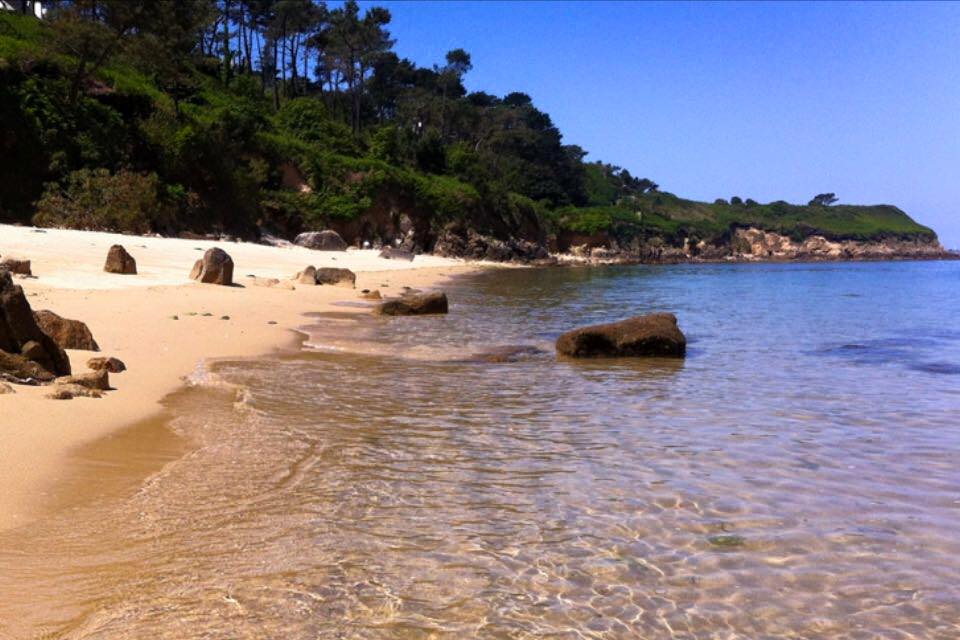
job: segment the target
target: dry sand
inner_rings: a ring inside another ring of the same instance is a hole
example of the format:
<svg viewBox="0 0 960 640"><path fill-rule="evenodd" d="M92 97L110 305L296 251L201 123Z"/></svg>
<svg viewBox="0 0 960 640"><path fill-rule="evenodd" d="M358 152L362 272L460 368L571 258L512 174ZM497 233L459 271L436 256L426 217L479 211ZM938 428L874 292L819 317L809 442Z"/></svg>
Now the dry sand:
<svg viewBox="0 0 960 640"><path fill-rule="evenodd" d="M60 315L85 321L101 347L101 353L68 351L75 372L85 371L87 359L96 355L115 356L127 363L128 371L110 376L113 389L102 399L79 398L67 401L48 400L44 387L15 386L16 394L0 396L0 529L15 527L38 515L44 509L49 488L63 479L70 451L159 412L162 398L184 385L184 378L211 358L254 356L295 344L296 335L292 330L305 323L303 313L345 309L332 303L357 299L362 288L379 288L384 295L398 292L403 285L428 288L453 275L480 268L479 264L421 255L412 262L381 259L373 249L324 252L297 247L271 247L257 244L156 238L64 230L46 230L0 225L0 256L30 259L35 279L18 279L33 309L51 309ZM297 285L295 290L250 285L245 275L285 279L308 265L349 268L357 273L357 288ZM220 246L233 257L235 287L198 284L187 277L193 263L211 246ZM113 244L122 244L137 260L138 275L119 275L102 272L107 250Z"/></svg>

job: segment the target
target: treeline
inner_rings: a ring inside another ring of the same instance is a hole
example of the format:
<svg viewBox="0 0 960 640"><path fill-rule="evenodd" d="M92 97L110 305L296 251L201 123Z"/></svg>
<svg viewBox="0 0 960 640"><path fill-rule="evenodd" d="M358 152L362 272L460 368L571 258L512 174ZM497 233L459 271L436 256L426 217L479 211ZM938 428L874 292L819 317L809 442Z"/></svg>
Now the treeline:
<svg viewBox="0 0 960 640"><path fill-rule="evenodd" d="M412 224L417 229L407 241L427 250L442 230L456 224L489 234L545 243L549 235L615 230L623 239L661 235L680 244L702 217L672 219L655 183L614 165L584 162L585 150L566 143L548 115L520 90L503 96L467 91L464 81L473 63L469 52L456 48L435 64L425 68L397 55L387 7L361 8L352 0L334 8L316 0L63 0L45 3L45 19L0 11L0 219L137 232L218 232L250 237L264 231L286 235L332 225L348 230L351 237L386 241Z"/></svg>

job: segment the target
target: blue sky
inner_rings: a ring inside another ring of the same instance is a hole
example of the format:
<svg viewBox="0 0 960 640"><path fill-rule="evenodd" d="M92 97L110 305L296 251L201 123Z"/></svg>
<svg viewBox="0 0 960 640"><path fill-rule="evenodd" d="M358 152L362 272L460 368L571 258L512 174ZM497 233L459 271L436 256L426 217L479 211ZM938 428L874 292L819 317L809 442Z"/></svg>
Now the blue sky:
<svg viewBox="0 0 960 640"><path fill-rule="evenodd" d="M447 50L461 46L472 54L474 69L466 78L468 88L502 95L511 91L527 92L561 129L567 141L589 150L591 159L603 159L658 182L664 190L702 200L736 196L806 203L816 192L833 191L847 203L893 203L937 231L945 245L960 248L960 3L658 3L592 2L379 2L391 9L398 54L425 66L442 61Z"/></svg>

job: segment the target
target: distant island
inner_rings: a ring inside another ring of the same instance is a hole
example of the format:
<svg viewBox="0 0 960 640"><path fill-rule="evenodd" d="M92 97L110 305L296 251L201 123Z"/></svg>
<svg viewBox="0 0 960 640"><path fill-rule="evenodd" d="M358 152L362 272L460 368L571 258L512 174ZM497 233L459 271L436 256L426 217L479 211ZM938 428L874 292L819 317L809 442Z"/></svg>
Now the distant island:
<svg viewBox="0 0 960 640"><path fill-rule="evenodd" d="M405 250L476 259L541 261L561 252L589 261L648 261L933 258L949 257L934 233L894 206L836 205L833 193L818 194L806 206L733 197L705 203L680 198L618 166L585 160L585 150L563 142L560 131L528 95L517 91L501 97L465 89L463 79L473 66L468 52L458 48L428 69L395 54L388 8L361 9L351 0L335 10L309 0L280 2L202 1L168 3L104 0L51 6L42 19L33 16L38 3L23 2L24 12L0 10L0 221L44 226L178 236L291 239L305 231L332 229L354 246L396 245Z"/></svg>

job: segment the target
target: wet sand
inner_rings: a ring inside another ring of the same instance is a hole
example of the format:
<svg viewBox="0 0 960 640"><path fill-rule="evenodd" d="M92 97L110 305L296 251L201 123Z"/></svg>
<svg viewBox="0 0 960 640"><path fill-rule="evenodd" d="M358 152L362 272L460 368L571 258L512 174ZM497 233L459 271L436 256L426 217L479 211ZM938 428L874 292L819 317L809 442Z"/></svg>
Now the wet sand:
<svg viewBox="0 0 960 640"><path fill-rule="evenodd" d="M430 288L449 276L480 268L458 261L428 256L410 262L379 259L375 251L322 252L296 247L281 248L255 244L155 238L63 230L34 231L30 228L0 225L0 256L31 259L35 278L18 279L33 309L50 309L63 316L85 321L102 349L100 353L68 351L75 372L86 371L85 361L94 355L115 356L127 363L128 371L110 376L113 389L104 398L57 401L46 398L47 388L17 386L15 394L0 396L0 518L0 530L19 526L38 516L49 505L65 499L60 490L75 467L70 462L72 453L85 445L160 415L162 398L175 391L207 360L228 357L251 357L298 344L300 337L292 331L304 322L304 313L340 309L337 301L356 301L362 288L377 288L387 296L405 286ZM345 267L357 272L357 290L332 286L297 286L295 290L253 286L245 275L285 279L309 265ZM229 287L196 284L187 278L192 262L211 246L221 246L234 258L234 280L241 286ZM139 275L127 276L103 273L102 267L109 246L115 243L123 244L137 260Z"/></svg>

